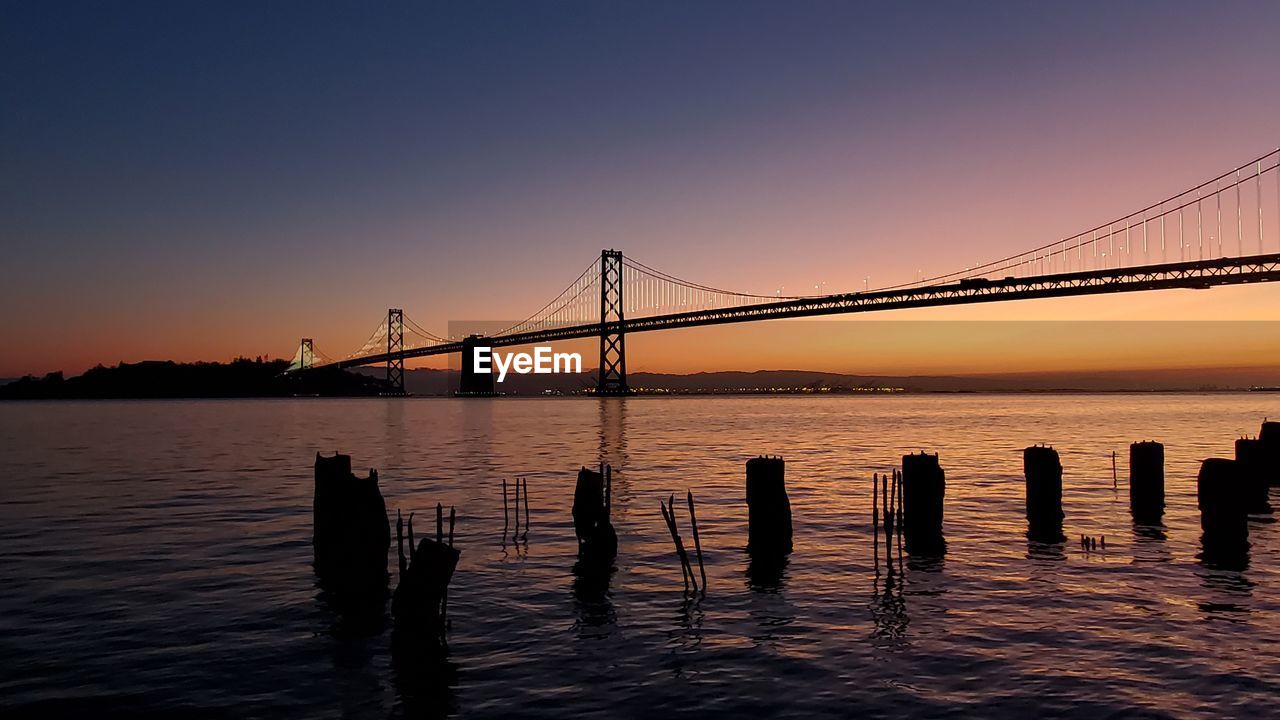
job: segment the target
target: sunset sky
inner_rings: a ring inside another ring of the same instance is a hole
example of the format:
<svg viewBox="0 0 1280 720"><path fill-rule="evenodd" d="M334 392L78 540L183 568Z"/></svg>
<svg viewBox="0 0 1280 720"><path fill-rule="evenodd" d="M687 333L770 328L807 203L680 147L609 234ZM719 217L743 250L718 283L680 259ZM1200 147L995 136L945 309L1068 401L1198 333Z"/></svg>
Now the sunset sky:
<svg viewBox="0 0 1280 720"><path fill-rule="evenodd" d="M391 305L442 335L451 320L523 318L555 295L604 247L617 248L646 264L715 287L763 293L822 285L832 292L893 284L1026 250L1118 217L1280 146L1280 2L1110 2L823 2L570 2L366 3L7 2L0 6L0 378L145 359L220 360L239 355L291 357L302 335L334 357L359 347ZM1280 285L892 312L879 319L1280 320ZM835 364L817 332L785 329L787 356L755 350L773 323L752 328L685 330L630 342L632 367L669 371L812 365L817 369L882 371L854 352ZM1178 364L1218 363L1224 341L1177 349ZM994 359L956 354L950 372L990 368ZM905 342L880 356L910 358L922 349ZM1029 355L1018 369L1033 370L1049 361Z"/></svg>

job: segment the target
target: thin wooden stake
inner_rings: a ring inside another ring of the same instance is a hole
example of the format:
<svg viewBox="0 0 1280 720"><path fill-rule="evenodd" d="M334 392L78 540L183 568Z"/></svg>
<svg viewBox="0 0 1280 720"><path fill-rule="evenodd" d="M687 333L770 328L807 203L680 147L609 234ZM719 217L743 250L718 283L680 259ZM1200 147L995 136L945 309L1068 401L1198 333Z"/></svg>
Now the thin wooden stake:
<svg viewBox="0 0 1280 720"><path fill-rule="evenodd" d="M416 544L414 539L413 520L415 513L411 512L410 516L407 522L407 529L409 545L409 557L411 563L414 558L416 549Z"/></svg>
<svg viewBox="0 0 1280 720"><path fill-rule="evenodd" d="M687 491L687 502L691 520L692 535L694 540L703 592L705 593L707 587L707 583L704 563L700 543L700 536L696 516L694 500L691 490Z"/></svg>
<svg viewBox="0 0 1280 720"><path fill-rule="evenodd" d="M697 581L692 571L691 564L678 529L674 507L674 494L671 494L668 501L671 518L671 528L675 541L678 555L688 576L689 580L693 587L693 591L697 593L698 587Z"/></svg>
<svg viewBox="0 0 1280 720"><path fill-rule="evenodd" d="M878 552L879 532L880 519L879 510L879 477L878 473L873 473L873 556L875 560L876 572L878 577L879 571L879 556Z"/></svg>
<svg viewBox="0 0 1280 720"><path fill-rule="evenodd" d="M437 528L436 539L437 543L443 544L444 540L443 523L443 509L442 504L438 502L437 506L436 521L436 530Z"/></svg>
<svg viewBox="0 0 1280 720"><path fill-rule="evenodd" d="M529 522L529 507L528 503L529 495L527 484L527 477L522 480L523 486L524 508L524 518L525 522L524 535L527 538L530 523Z"/></svg>
<svg viewBox="0 0 1280 720"><path fill-rule="evenodd" d="M1113 449L1112 454L1113 483L1113 489L1118 488L1117 458L1117 453Z"/></svg>
<svg viewBox="0 0 1280 720"><path fill-rule="evenodd" d="M515 530L512 535L513 539L519 535L520 529L520 499L521 495L520 490L520 483L518 477L516 480L514 492L514 502Z"/></svg>
<svg viewBox="0 0 1280 720"><path fill-rule="evenodd" d="M507 480L503 477L502 484L504 519L504 524L503 537L505 539L509 526L508 495Z"/></svg>
<svg viewBox="0 0 1280 720"><path fill-rule="evenodd" d="M456 508L451 505L449 521L448 540L448 545L452 548L454 541L454 534L456 519Z"/></svg>
<svg viewBox="0 0 1280 720"><path fill-rule="evenodd" d="M605 494L605 514L607 518L611 515L612 487L612 478L611 465L604 465Z"/></svg>
<svg viewBox="0 0 1280 720"><path fill-rule="evenodd" d="M400 510L397 509L396 535L397 541L398 563L399 574L403 575L406 571L407 567L407 562L404 550L404 538L403 534L404 526L404 522Z"/></svg>
<svg viewBox="0 0 1280 720"><path fill-rule="evenodd" d="M665 502L660 500L661 511L665 522L674 542L677 534L673 522L671 515ZM683 562L680 565L685 590L687 593L689 586L688 575L685 569ZM678 544L677 546L677 554L679 557Z"/></svg>

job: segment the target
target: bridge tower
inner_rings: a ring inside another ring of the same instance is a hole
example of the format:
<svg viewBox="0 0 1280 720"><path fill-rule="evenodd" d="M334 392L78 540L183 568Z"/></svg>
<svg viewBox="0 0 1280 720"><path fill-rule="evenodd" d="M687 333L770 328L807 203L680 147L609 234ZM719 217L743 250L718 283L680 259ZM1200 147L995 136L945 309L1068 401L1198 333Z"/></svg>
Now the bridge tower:
<svg viewBox="0 0 1280 720"><path fill-rule="evenodd" d="M603 249L601 259L601 315L599 375L597 389L597 395L619 396L632 394L626 379L625 334L621 325L624 320L623 287L623 256L621 251Z"/></svg>
<svg viewBox="0 0 1280 720"><path fill-rule="evenodd" d="M312 338L301 338L299 354L299 370L308 370L314 366L314 346Z"/></svg>
<svg viewBox="0 0 1280 720"><path fill-rule="evenodd" d="M402 309L392 308L388 310L387 327L387 348L386 377L387 381L398 394L405 394L404 379L403 334L404 330Z"/></svg>

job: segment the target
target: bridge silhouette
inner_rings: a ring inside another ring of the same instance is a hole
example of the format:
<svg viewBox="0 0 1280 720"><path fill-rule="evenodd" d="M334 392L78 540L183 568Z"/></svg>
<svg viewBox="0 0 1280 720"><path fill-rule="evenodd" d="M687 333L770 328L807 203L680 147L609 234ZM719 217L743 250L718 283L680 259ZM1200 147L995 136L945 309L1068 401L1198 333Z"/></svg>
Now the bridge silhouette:
<svg viewBox="0 0 1280 720"><path fill-rule="evenodd" d="M404 392L404 360L453 353L463 353L460 395L481 395L493 392L493 378L472 373L469 359L475 347L509 347L598 336L600 348L596 394L628 395L625 343L627 334L696 326L908 308L1184 288L1198 288L1280 281L1280 148L1182 192L1110 222L1015 255L904 284L854 292L788 296L737 292L692 282L642 264L617 250L604 250L561 293L523 321L491 334L452 338L432 334L396 308L391 308L362 348L336 361L316 349L312 338L303 338L288 371L293 372L385 364L388 381L397 392ZM1266 208L1275 208L1269 225Z"/></svg>

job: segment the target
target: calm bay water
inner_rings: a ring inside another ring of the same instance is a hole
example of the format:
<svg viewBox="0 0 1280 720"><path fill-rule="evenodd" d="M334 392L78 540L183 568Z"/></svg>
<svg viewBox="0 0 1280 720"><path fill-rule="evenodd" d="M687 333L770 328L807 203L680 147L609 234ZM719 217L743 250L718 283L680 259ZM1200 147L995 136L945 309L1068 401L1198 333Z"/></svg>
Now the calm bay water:
<svg viewBox="0 0 1280 720"><path fill-rule="evenodd" d="M844 716L1262 716L1274 714L1280 682L1280 528L1254 521L1247 567L1232 571L1201 563L1194 480L1199 458L1231 454L1233 439L1280 412L1280 394L560 399L473 401L431 399L5 403L0 412L0 705L32 715L376 718L451 713L459 717ZM457 506L461 562L450 592L449 661L425 673L405 673L390 657L390 628L349 627L320 596L310 563L312 464L316 451L351 453L355 467L378 467L387 507L428 516L437 502ZM904 583L887 587L872 552L870 474L894 467L903 452L938 451L947 474L947 555L942 563L906 567ZM747 577L744 461L761 452L785 456L796 533L795 552L778 585L761 587ZM602 461L613 463L619 558L607 592L596 592L575 580L570 502L576 469ZM1083 554L1076 543L1032 547L1025 538L1020 448L1050 442L1063 454L1067 537L1106 535L1107 551ZM1168 507L1163 528L1134 528L1128 517L1125 463L1127 443L1148 437L1166 443ZM699 603L686 598L658 500L688 489L696 494L710 590ZM501 479L527 476L532 520L526 543L502 542ZM1112 489L1111 450L1121 451L1120 489Z"/></svg>

